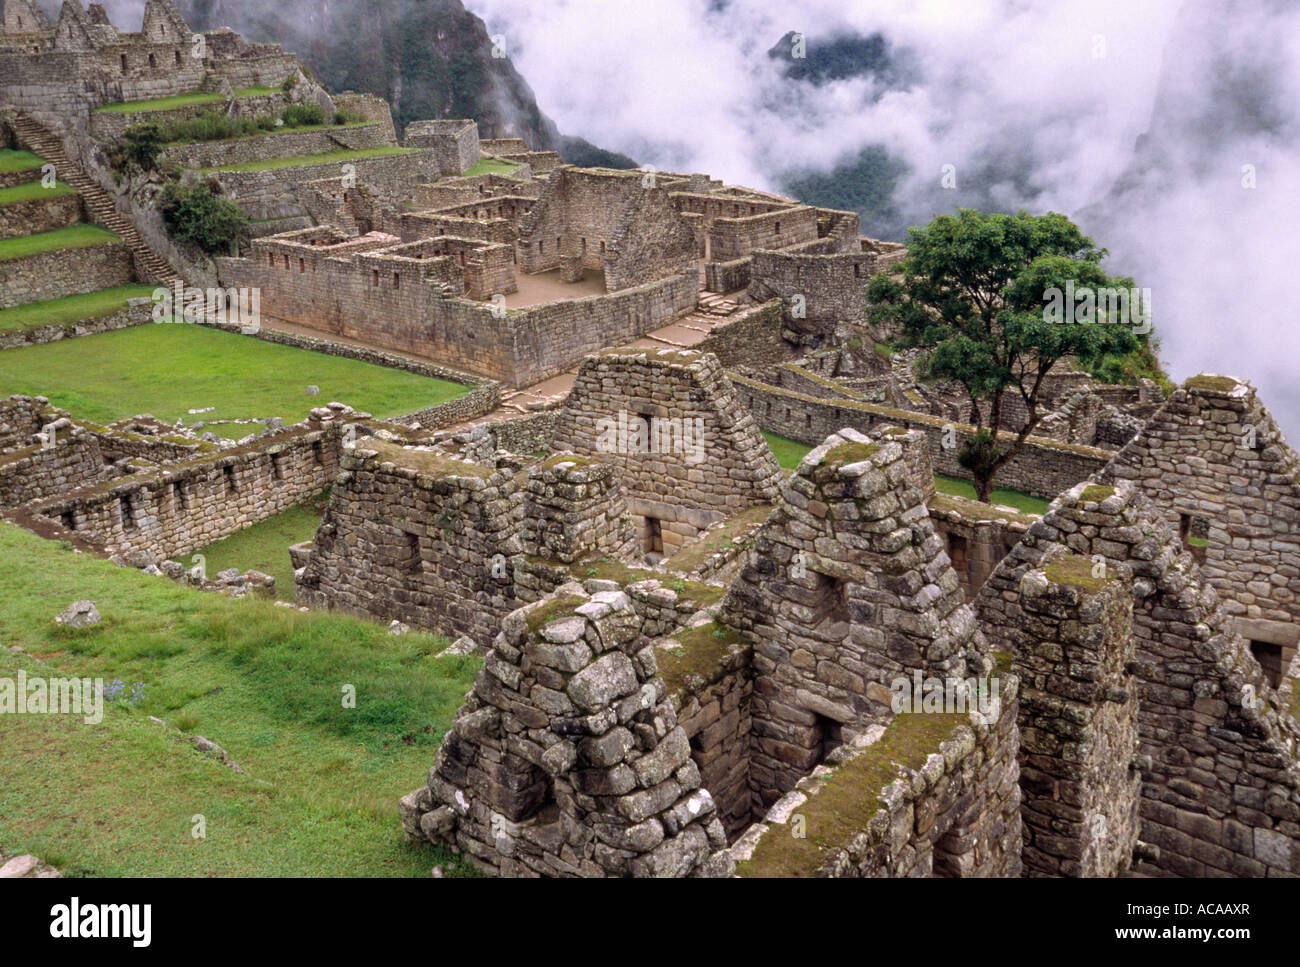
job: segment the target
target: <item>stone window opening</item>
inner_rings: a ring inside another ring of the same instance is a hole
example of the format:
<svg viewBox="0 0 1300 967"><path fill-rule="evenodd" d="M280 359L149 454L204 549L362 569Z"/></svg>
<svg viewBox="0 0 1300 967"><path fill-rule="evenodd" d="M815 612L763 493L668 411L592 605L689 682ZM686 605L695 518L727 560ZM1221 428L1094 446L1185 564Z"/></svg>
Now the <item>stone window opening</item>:
<svg viewBox="0 0 1300 967"><path fill-rule="evenodd" d="M282 458L282 454L278 453L271 454L271 466L273 479L276 481L283 481L284 477Z"/></svg>
<svg viewBox="0 0 1300 967"><path fill-rule="evenodd" d="M1252 654L1259 663L1270 685L1275 688L1280 687L1286 671L1282 646L1275 643L1257 640L1250 640L1249 645Z"/></svg>
<svg viewBox="0 0 1300 967"><path fill-rule="evenodd" d="M654 553L663 554L662 524L660 519L652 517L645 517L644 550L647 554Z"/></svg>
<svg viewBox="0 0 1300 967"><path fill-rule="evenodd" d="M124 530L133 530L137 529L132 499L130 494L122 494L120 498L120 510L122 525Z"/></svg>
<svg viewBox="0 0 1300 967"><path fill-rule="evenodd" d="M151 53L148 56L148 64L151 69L157 67L155 54Z"/></svg>
<svg viewBox="0 0 1300 967"><path fill-rule="evenodd" d="M379 280L379 271L376 269L372 271L372 284L374 287L378 287L380 283Z"/></svg>
<svg viewBox="0 0 1300 967"><path fill-rule="evenodd" d="M179 66L182 64L182 57L181 52L178 50L174 52L176 65Z"/></svg>
<svg viewBox="0 0 1300 967"><path fill-rule="evenodd" d="M223 468L223 473L227 494L235 494L237 491L237 486L234 465L228 465Z"/></svg>
<svg viewBox="0 0 1300 967"><path fill-rule="evenodd" d="M299 257L298 262L299 270L300 274L305 273L305 259Z"/></svg>
<svg viewBox="0 0 1300 967"><path fill-rule="evenodd" d="M965 573L968 565L968 546L966 538L959 535L951 534L948 538L948 555L953 569L960 573Z"/></svg>
<svg viewBox="0 0 1300 967"><path fill-rule="evenodd" d="M606 251L606 243L603 239L600 243L600 253L603 255Z"/></svg>
<svg viewBox="0 0 1300 967"><path fill-rule="evenodd" d="M270 267L275 268L275 258L274 253L268 253L268 259Z"/></svg>
<svg viewBox="0 0 1300 967"><path fill-rule="evenodd" d="M1206 518L1196 515L1184 513L1179 514L1179 536L1183 547L1189 551L1198 564L1205 564L1209 533L1209 522Z"/></svg>
<svg viewBox="0 0 1300 967"><path fill-rule="evenodd" d="M421 570L422 564L418 535L410 532L403 532L405 541L402 556L399 562L400 568L409 575L415 574Z"/></svg>
<svg viewBox="0 0 1300 967"><path fill-rule="evenodd" d="M824 762L828 755L843 744L843 727L842 723L821 714L815 713L816 718L814 744L818 750L817 759L818 764Z"/></svg>
<svg viewBox="0 0 1300 967"><path fill-rule="evenodd" d="M283 266L287 271L290 267L290 259L287 253L283 255Z"/></svg>
<svg viewBox="0 0 1300 967"><path fill-rule="evenodd" d="M189 508L190 502L185 483L184 481L173 481L172 486L174 511L180 511Z"/></svg>
<svg viewBox="0 0 1300 967"><path fill-rule="evenodd" d="M394 272L393 277L393 289L400 289L400 273Z"/></svg>
<svg viewBox="0 0 1300 967"><path fill-rule="evenodd" d="M809 625L814 628L839 622L849 623L847 588L846 582L818 572L810 572L815 579L816 584L813 590L813 602L809 609L813 614Z"/></svg>
<svg viewBox="0 0 1300 967"><path fill-rule="evenodd" d="M860 265L856 263L853 265L854 275L855 278L860 278Z"/></svg>
<svg viewBox="0 0 1300 967"><path fill-rule="evenodd" d="M76 531L76 519L74 511L70 509L63 512L60 517L61 522L65 529L69 531Z"/></svg>
<svg viewBox="0 0 1300 967"><path fill-rule="evenodd" d="M540 255L544 254L545 250L545 245L544 241L539 240L538 245L538 254Z"/></svg>
<svg viewBox="0 0 1300 967"><path fill-rule="evenodd" d="M776 221L774 224L774 233L780 235L780 222ZM802 269L800 275L802 276Z"/></svg>
<svg viewBox="0 0 1300 967"><path fill-rule="evenodd" d="M128 72L128 64L127 55L123 54L120 57L121 72L124 74ZM71 35L71 30L69 30L69 35Z"/></svg>
<svg viewBox="0 0 1300 967"><path fill-rule="evenodd" d="M324 466L322 443L319 441L312 442L312 452L313 464L316 466Z"/></svg>

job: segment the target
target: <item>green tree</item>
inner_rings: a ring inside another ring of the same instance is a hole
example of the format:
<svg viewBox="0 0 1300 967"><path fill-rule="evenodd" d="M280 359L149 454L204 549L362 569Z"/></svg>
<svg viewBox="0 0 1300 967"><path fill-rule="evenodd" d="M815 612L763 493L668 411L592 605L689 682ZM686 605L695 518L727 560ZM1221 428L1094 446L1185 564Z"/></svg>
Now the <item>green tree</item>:
<svg viewBox="0 0 1300 967"><path fill-rule="evenodd" d="M164 223L174 238L195 246L206 253L231 252L239 242L247 238L248 228L246 217L235 203L216 194L206 182L187 184L169 183L162 193L159 209Z"/></svg>
<svg viewBox="0 0 1300 967"><path fill-rule="evenodd" d="M1099 266L1106 253L1063 215L995 214L964 209L954 216L941 216L909 231L908 254L897 273L876 276L868 286L869 320L897 332L900 347L923 349L920 377L930 380L953 379L965 389L970 401L970 421L977 429L958 454L959 463L971 472L979 500L989 503L997 474L1018 452L1046 413L1040 412L1044 376L1060 359L1103 360L1138 353L1146 344L1126 321L1141 317L1142 304L1097 298L1090 313L1085 302L1064 306L1064 293L1135 292L1131 278L1112 278ZM1019 430L1002 429L1005 394L1017 394L1028 415Z"/></svg>

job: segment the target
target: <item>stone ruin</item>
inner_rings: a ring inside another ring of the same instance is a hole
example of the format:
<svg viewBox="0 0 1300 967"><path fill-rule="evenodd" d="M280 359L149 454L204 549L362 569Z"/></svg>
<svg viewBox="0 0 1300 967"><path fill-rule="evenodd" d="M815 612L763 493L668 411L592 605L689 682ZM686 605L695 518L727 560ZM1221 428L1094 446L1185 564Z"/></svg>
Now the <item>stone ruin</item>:
<svg viewBox="0 0 1300 967"><path fill-rule="evenodd" d="M968 604L929 508L930 452L925 433L887 426L865 434L845 427L807 455L752 540L726 594L692 612L664 612L646 584L580 576L505 617L478 679L423 787L401 802L407 834L445 844L490 871L512 875L872 876L1290 876L1300 872L1300 737L1289 680L1275 687L1215 589L1218 571L1206 569L1140 480L1082 481L1029 523ZM1214 393L1239 404L1217 419L1232 442L1247 425L1272 425L1248 389L1191 381L1151 422L1157 428L1203 408L1187 403ZM649 789L635 763L671 741L694 768L686 785L678 774L652 809L630 810ZM598 653L593 641L621 641L620 674L597 707L585 689ZM1284 487L1292 454L1278 438L1266 437L1260 486ZM922 704L921 682L957 682L967 710ZM680 808L695 798L721 828L699 827L686 850ZM1103 476L1119 477L1156 447L1139 436ZM1236 567L1288 567L1255 543L1224 542L1257 553ZM618 722L632 737L610 740L627 759L606 760L599 740ZM559 669L559 646L580 640L579 659ZM916 705L898 707L899 682L916 683ZM574 731L573 718L603 714L594 731ZM1186 427L1155 438L1176 454ZM612 614L623 615L620 634L600 631ZM986 686L998 696L988 707L975 699ZM1218 395L1203 406L1226 411Z"/></svg>

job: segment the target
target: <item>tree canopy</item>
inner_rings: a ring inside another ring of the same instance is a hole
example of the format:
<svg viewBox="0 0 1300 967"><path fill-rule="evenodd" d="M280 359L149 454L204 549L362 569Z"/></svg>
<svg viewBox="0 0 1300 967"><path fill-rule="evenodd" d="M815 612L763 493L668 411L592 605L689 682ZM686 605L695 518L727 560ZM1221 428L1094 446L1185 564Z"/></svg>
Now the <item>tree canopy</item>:
<svg viewBox="0 0 1300 967"><path fill-rule="evenodd" d="M868 286L869 321L896 332L899 347L923 349L920 376L930 380L954 380L964 388L970 399L970 421L978 431L962 448L958 460L971 472L980 500L989 501L996 473L1017 454L1045 413L1040 412L1045 375L1060 360L1070 356L1086 362L1127 358L1148 348L1150 299L1141 297L1131 278L1109 277L1100 264L1107 254L1064 215L998 214L965 209L909 231L908 254L897 273L877 275ZM1028 416L1018 430L1000 429L1007 393L1019 395Z"/></svg>

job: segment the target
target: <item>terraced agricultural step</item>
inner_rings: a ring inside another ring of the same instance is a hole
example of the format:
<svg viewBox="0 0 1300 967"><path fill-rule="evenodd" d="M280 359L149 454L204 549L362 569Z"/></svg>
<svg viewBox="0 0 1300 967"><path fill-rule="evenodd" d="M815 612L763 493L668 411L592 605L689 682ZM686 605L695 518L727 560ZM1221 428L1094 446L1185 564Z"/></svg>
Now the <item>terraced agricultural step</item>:
<svg viewBox="0 0 1300 967"><path fill-rule="evenodd" d="M26 148L55 166L57 175L75 189L81 197L86 208L96 221L117 235L128 245L146 281L165 285L181 279L180 275L145 242L129 219L120 212L106 192L69 159L57 137L27 114L20 112L15 115L13 125L19 139Z"/></svg>

